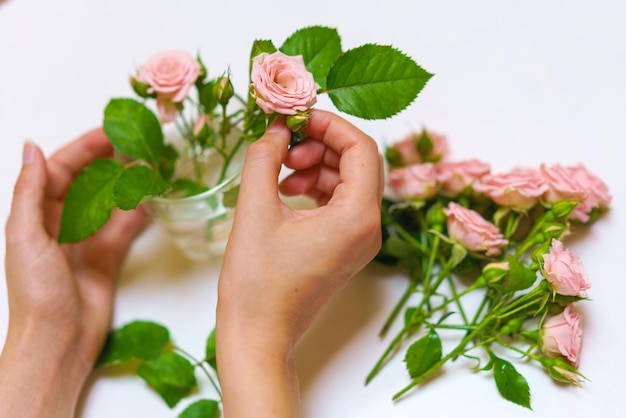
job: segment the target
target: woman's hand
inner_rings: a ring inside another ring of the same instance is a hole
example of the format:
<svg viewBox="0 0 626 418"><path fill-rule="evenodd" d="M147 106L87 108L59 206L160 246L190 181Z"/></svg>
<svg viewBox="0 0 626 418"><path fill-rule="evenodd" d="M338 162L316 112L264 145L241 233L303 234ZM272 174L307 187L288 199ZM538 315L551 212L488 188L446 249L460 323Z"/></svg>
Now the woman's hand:
<svg viewBox="0 0 626 418"><path fill-rule="evenodd" d="M57 240L63 203L68 189L76 175L93 160L111 156L113 150L101 129L90 132L57 152L47 162L38 147L31 143L25 143L22 170L16 182L10 216L6 225L6 255L5 264L9 305L9 327L0 362L0 416L33 416L66 417L73 416L77 400L83 385L94 365L109 330L116 277L130 244L146 223L146 216L142 209L126 212L114 212L106 226L89 239L74 245L60 245ZM29 392L38 396L24 396Z"/></svg>
<svg viewBox="0 0 626 418"><path fill-rule="evenodd" d="M296 416L298 408L298 391L293 360L295 344L331 297L375 256L381 244L380 208L383 186L382 159L373 140L345 120L328 112L314 111L306 132L309 139L288 152L290 132L281 122L273 124L262 138L250 146L244 167L233 229L228 244L220 277L217 316L217 357L224 398L224 412L231 417ZM310 210L292 210L279 199L278 176L282 163L295 170L280 186L280 191L286 195L305 194L316 199L321 206Z"/></svg>

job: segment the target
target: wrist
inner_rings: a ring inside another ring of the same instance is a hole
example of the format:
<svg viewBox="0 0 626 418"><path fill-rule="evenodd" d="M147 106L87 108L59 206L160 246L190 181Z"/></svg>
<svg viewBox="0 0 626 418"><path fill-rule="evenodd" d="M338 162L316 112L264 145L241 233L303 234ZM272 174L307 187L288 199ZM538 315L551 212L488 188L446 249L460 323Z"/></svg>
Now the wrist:
<svg viewBox="0 0 626 418"><path fill-rule="evenodd" d="M251 418L275 417L282 418L298 416L299 404L299 390L294 358L295 346L288 334L272 326L263 326L258 322L242 317L232 312L227 313L218 305L216 327L217 364L222 392L225 417Z"/></svg>
<svg viewBox="0 0 626 418"><path fill-rule="evenodd" d="M86 364L82 358L76 354L73 345L59 336L55 337L51 330L42 331L29 325L20 328L20 332L13 332L10 326L0 359L0 416L41 416L60 417L73 416L82 388L92 369L91 365ZM32 393L34 396L24 397L24 393Z"/></svg>

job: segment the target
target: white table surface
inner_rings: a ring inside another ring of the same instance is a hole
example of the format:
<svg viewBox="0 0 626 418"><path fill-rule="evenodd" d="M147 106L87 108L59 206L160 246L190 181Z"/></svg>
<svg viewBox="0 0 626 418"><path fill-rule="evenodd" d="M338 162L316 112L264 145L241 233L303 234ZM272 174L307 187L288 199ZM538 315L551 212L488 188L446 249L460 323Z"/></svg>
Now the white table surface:
<svg viewBox="0 0 626 418"><path fill-rule="evenodd" d="M256 38L274 39L278 45L297 28L318 23L339 28L345 49L370 42L396 45L436 75L411 107L390 121L355 122L382 143L398 139L423 125L448 135L454 159L478 158L490 163L494 171L550 163L574 164L581 162L608 183L614 197L611 211L570 247L581 257L593 284L589 294L593 301L584 303L585 337L580 370L592 380L582 389L558 386L534 366L518 366L530 383L534 413L500 399L492 379L453 364L443 374L395 405L390 397L409 380L398 355L367 388L363 379L388 342L377 339L378 328L403 290L406 279L388 269L372 265L356 277L346 289L335 298L303 340L297 352L305 417L519 417L622 417L625 409L626 342L623 307L626 290L624 271L625 204L626 76L626 1L500 1L317 0L312 2L163 0L8 0L0 5L0 218L4 223L9 211L13 183L19 169L22 143L28 137L39 143L47 154L101 121L102 110L110 97L131 94L126 78L151 52L170 46L200 51L211 74L222 73L230 64L237 90L244 90L250 44ZM156 320L169 327L177 344L201 356L207 334L213 325L219 260L194 265L180 256L158 228L153 228L135 244L122 273L114 318L115 326L134 319ZM174 417L187 403L183 402L172 411L136 377L100 372L91 380L79 407L80 417ZM8 321L5 284L0 285L0 336L5 334ZM195 397L214 395L199 375L203 388ZM323 99L319 107L331 109Z"/></svg>

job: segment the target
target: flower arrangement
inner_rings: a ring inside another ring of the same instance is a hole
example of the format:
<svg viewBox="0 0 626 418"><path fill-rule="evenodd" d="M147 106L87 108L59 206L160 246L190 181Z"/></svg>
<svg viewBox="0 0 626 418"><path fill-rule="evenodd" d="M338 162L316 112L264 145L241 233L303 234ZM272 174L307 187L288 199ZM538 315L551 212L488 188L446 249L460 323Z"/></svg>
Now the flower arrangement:
<svg viewBox="0 0 626 418"><path fill-rule="evenodd" d="M402 327L365 380L370 382L394 353L406 345L404 361L410 378L409 384L399 390L392 399L399 399L449 362L464 357L469 359L474 371L491 371L498 391L504 399L531 409L529 384L508 358L511 353L519 359L538 363L555 380L579 386L587 378L578 370L582 343L582 315L575 310L578 302L587 300L587 291L591 285L581 261L573 251L565 248L564 241L581 228L590 226L610 204L611 197L606 184L582 165L570 166L542 164L539 168L519 168L506 173L491 173L489 165L478 160L450 161L447 137L424 129L386 148L385 154L389 167L388 179L393 196L384 199L382 215L384 244L376 260L407 272L408 287L380 332L384 337L396 319L402 319Z"/></svg>
<svg viewBox="0 0 626 418"><path fill-rule="evenodd" d="M229 71L211 79L202 60L185 51L167 50L155 53L129 79L137 98L113 98L105 107L103 126L106 136L120 155L116 158L97 160L80 173L68 192L64 206L59 242L76 242L88 238L106 222L115 207L126 210L164 198L184 200L218 187L236 176L235 161L245 144L259 138L274 118L283 116L292 132L292 147L304 139L303 133L319 94L327 94L338 111L365 119L384 119L393 116L411 104L432 75L420 67L415 61L392 46L369 44L343 51L338 33L334 28L315 26L297 30L278 48L269 40L255 40L251 48L248 91L243 97L236 93ZM125 324L111 331L98 361L97 367L126 366L142 379L172 408L191 395L198 386L196 371L203 374L213 387L217 398L221 397L217 375L214 331L209 334L204 354L196 357L176 344L167 327L151 321L137 320ZM220 402L213 399L201 399L190 404L180 413L179 418L220 416ZM229 182L221 203L211 197L203 198L205 206L213 208L220 205L231 207L236 204L238 185ZM208 162L216 159L219 170L209 174Z"/></svg>
<svg viewBox="0 0 626 418"><path fill-rule="evenodd" d="M303 139L302 131L307 125L311 110L320 94L327 94L338 111L366 119L383 119L393 116L411 104L431 76L409 57L391 46L367 44L343 52L337 29L313 25L296 31L278 48L269 40L254 40L250 55L249 88L244 96L235 92L229 70L211 79L201 58L180 50L167 50L158 52L148 59L129 80L137 98L113 98L104 109L103 127L107 137L122 158L98 160L81 172L67 194L59 238L60 242L78 242L95 233L108 219L113 208L132 209L142 203L159 197L183 198L199 194L221 183L234 175L233 162L245 144L259 138L273 119L282 115L292 131L294 145ZM227 184L223 202L209 201L208 206L235 206L238 184ZM220 169L212 173L208 168L209 162ZM178 136L178 141L171 140L171 136Z"/></svg>

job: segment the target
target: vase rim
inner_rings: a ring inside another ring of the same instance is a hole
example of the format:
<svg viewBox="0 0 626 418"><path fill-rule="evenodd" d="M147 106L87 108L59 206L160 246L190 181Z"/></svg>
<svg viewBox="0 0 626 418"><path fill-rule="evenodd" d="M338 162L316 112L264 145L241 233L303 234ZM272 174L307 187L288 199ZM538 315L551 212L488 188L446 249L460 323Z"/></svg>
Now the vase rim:
<svg viewBox="0 0 626 418"><path fill-rule="evenodd" d="M209 196L216 194L223 190L223 189L240 175L241 171L240 169L232 174L221 181L221 182L205 191L193 195L181 197L174 197L170 198L161 196L157 196L149 199L149 201L157 203L161 203L172 204L180 203L180 204L192 202L196 200L202 200Z"/></svg>

